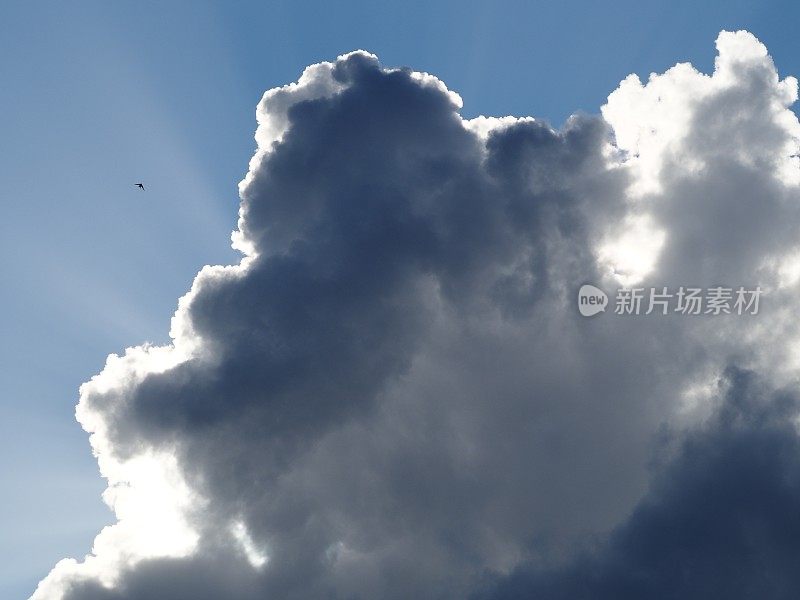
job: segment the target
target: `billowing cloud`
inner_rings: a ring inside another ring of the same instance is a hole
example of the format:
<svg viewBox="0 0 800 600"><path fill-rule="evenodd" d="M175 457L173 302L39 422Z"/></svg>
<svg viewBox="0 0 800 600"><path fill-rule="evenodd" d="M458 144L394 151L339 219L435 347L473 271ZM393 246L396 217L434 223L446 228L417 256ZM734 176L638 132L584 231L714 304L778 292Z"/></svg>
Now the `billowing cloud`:
<svg viewBox="0 0 800 600"><path fill-rule="evenodd" d="M794 390L771 390L750 373L731 367L720 382L723 403L712 419L680 440L677 450L656 467L651 489L627 520L607 538L566 565L549 569L539 565L522 567L488 586L491 591L474 597L498 599L535 598L582 600L635 599L776 598L794 598L800 588L800 575L795 567L800 559L800 519L795 509L800 501L800 443L795 422L798 398ZM675 440L667 436L664 446L666 452Z"/></svg>
<svg viewBox="0 0 800 600"><path fill-rule="evenodd" d="M573 116L560 131L532 118L461 118L461 98L430 74L381 67L376 57L360 51L307 68L298 82L266 93L258 108L257 150L240 190L242 201L234 245L245 254L239 266L203 268L173 318L170 346L130 348L82 387L77 417L90 436L118 523L102 531L84 561L64 560L40 583L33 600L400 598L545 598L708 597L708 590L726 590L725 597L785 597L796 588L798 469L796 418L797 325L800 125L789 107L797 97L796 79L780 79L765 48L747 32L721 33L712 76L681 64L643 84L633 75L624 80L597 116ZM758 315L598 315L584 319L575 308L576 292L587 281L609 291L623 284L645 287L761 286L765 295Z"/></svg>

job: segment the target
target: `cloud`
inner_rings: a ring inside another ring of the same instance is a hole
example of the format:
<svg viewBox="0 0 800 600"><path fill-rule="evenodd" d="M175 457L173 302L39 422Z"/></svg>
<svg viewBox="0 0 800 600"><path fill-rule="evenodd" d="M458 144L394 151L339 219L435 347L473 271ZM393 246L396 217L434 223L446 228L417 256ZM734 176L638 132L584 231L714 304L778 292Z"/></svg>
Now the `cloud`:
<svg viewBox="0 0 800 600"><path fill-rule="evenodd" d="M772 391L750 372L730 368L720 383L724 403L711 421L684 436L676 455L655 469L651 490L639 503L628 519L595 549L587 551L566 566L549 570L534 566L524 567L495 583L490 592L477 597L496 599L526 598L616 600L640 598L658 599L665 598L700 599L719 596L730 599L795 597L800 581L796 566L799 555L800 520L795 509L800 501L800 442L794 421L797 411L796 390Z"/></svg>
<svg viewBox="0 0 800 600"><path fill-rule="evenodd" d="M721 33L715 72L708 77L683 64L642 84L634 75L622 82L598 116L574 115L560 131L534 118L461 118L461 99L432 75L381 67L375 56L359 51L307 68L297 83L267 92L258 107L257 151L239 191L242 199L234 245L246 255L238 266L203 268L172 319L171 345L131 347L82 387L77 417L91 438L118 522L100 533L84 561L62 560L40 584L33 600L216 598L425 598L569 596L576 590L595 598L609 589L706 589L733 575L757 591L792 584L788 558L795 550L780 524L790 528L795 406L785 401L795 383L796 240L800 125L789 107L798 95L795 79L780 79L764 47L748 32ZM759 316L626 318L607 313L583 319L573 305L578 288L589 281L609 291L621 282L646 286L760 285L768 292ZM752 483L752 493L726 498L721 512L707 499L708 481L730 490L735 476ZM731 472L750 440L760 454ZM755 542L748 527L769 515ZM704 566L682 580L690 561ZM642 573L642 581L629 579L628 566Z"/></svg>

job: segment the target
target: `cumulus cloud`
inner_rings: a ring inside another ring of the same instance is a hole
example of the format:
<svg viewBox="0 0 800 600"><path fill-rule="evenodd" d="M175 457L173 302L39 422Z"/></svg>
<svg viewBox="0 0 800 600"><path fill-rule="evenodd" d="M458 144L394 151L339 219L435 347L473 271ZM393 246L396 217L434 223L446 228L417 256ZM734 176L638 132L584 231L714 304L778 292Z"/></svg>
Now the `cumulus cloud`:
<svg viewBox="0 0 800 600"><path fill-rule="evenodd" d="M240 265L202 268L174 316L169 346L139 346L109 357L104 371L82 386L77 413L109 484L105 497L119 521L100 533L89 556L59 562L33 594L32 600L280 598L545 598L708 597L708 590L726 590L725 597L786 597L796 588L797 412L796 408L798 244L798 120L788 107L797 99L797 80L780 78L764 46L747 32L721 33L714 73L708 76L683 63L643 83L633 75L623 81L598 116L574 115L560 131L534 118L461 118L461 98L432 75L382 67L375 56L359 51L307 68L296 83L267 92L258 107L257 151L240 186L241 205L234 245L245 254ZM577 289L586 281L602 286L761 286L765 291L761 312L751 316L580 317L574 302Z"/></svg>
<svg viewBox="0 0 800 600"><path fill-rule="evenodd" d="M587 599L680 598L684 599L727 598L794 598L800 585L798 572L800 520L795 509L800 501L800 442L794 421L797 413L796 390L774 390L759 380L753 373L731 367L720 381L721 407L711 420L684 436L676 453L656 468L651 489L638 504L628 519L595 547L587 550L565 566L549 569L538 566L521 567L488 587L492 590L475 598L510 599L514 598ZM666 437L665 447L676 440Z"/></svg>

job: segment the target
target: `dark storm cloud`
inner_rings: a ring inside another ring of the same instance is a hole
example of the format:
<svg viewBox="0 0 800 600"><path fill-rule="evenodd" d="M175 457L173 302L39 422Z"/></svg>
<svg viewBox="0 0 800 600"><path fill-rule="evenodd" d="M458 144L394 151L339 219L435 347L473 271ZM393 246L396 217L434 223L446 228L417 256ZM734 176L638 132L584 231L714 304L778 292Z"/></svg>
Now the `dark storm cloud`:
<svg viewBox="0 0 800 600"><path fill-rule="evenodd" d="M594 553L588 553L561 569L520 569L497 584L494 590L475 598L494 599L541 598L550 600L705 599L709 598L744 599L756 598L787 599L796 597L800 584L800 516L795 508L800 504L800 441L795 420L798 400L794 391L773 392L750 373L730 367L722 384L727 390L722 406L711 421L681 440L677 454L656 468L651 489L628 518Z"/></svg>
<svg viewBox="0 0 800 600"><path fill-rule="evenodd" d="M613 289L603 250L633 214L644 214L667 235L641 285L777 284L780 248L790 245L796 190L775 174L793 137L786 119L787 89L747 34L727 34L714 80L691 71L643 86L627 82L610 99L604 117L573 116L559 132L534 119L463 121L458 97L429 75L383 68L366 52L308 68L297 84L268 92L259 106L258 150L243 185L237 245L249 253L240 266L204 268L175 315L172 346L132 348L83 387L78 416L91 437L120 522L102 533L86 563L62 562L40 586L35 600L262 598L464 598L479 590L502 597L534 591L557 598L677 577L675 555L701 556L727 544L732 559L698 571L698 586L713 586L718 570L737 564L757 581L743 525L723 522L744 513L744 495L726 497L731 509L711 518L706 530L691 525L710 511L703 482L732 487L730 468L747 439L762 450L738 474L777 499L779 474L791 472L793 405L764 400L778 384L791 351L773 342L770 328L786 326L793 305L790 288L774 290L779 309L757 319L580 317L574 307L576 289L587 280ZM667 116L683 115L687 131L675 133L664 120L666 142L646 145L659 113L647 104L656 92L672 103ZM673 431L677 455L653 472L647 465L666 425ZM724 402L710 388L730 362L757 373L765 383L754 384L744 371L729 370L730 390ZM731 134L718 114L740 115L752 100L756 116ZM731 225L756 238L751 255L730 244ZM658 184L634 200L629 189L655 172ZM575 558L589 539L600 539L601 550ZM622 578L628 567L643 571L644 582ZM750 67L724 76L741 56ZM622 255L638 257L644 250L627 245ZM764 206L765 223L759 223L754 197ZM697 530L711 538L696 548ZM772 515L779 524L786 497ZM724 156L708 138L727 144ZM757 152L747 148L762 133ZM719 275L748 279L719 282Z"/></svg>
<svg viewBox="0 0 800 600"><path fill-rule="evenodd" d="M289 132L259 166L243 196L244 232L259 254L244 275L204 282L188 310L194 330L214 352L211 358L189 362L144 379L114 417L115 438L156 443L247 415L259 421L259 437L304 435L370 405L375 394L394 376L404 372L430 318L426 306L433 285L456 307L482 301L523 310L549 291L548 271L562 268L548 254L555 237L568 247L574 272L591 277L594 261L587 249L589 185L598 211L610 210L610 201L621 194L622 176L609 173L598 154L609 132L598 118L577 119L561 134L542 124L527 121L491 135L485 153L477 137L465 128L450 99L438 89L419 85L406 71L383 72L372 58L356 53L338 63L333 75L348 87L334 97L303 101L289 109Z"/></svg>

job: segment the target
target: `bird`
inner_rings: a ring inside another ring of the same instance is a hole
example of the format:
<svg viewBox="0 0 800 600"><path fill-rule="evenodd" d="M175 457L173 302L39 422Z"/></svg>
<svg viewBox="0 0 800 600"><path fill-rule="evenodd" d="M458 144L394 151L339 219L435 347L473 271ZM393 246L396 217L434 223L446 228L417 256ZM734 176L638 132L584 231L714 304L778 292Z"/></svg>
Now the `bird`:
<svg viewBox="0 0 800 600"><path fill-rule="evenodd" d="M145 190L143 183L136 183L135 186L136 186L142 190Z"/></svg>

